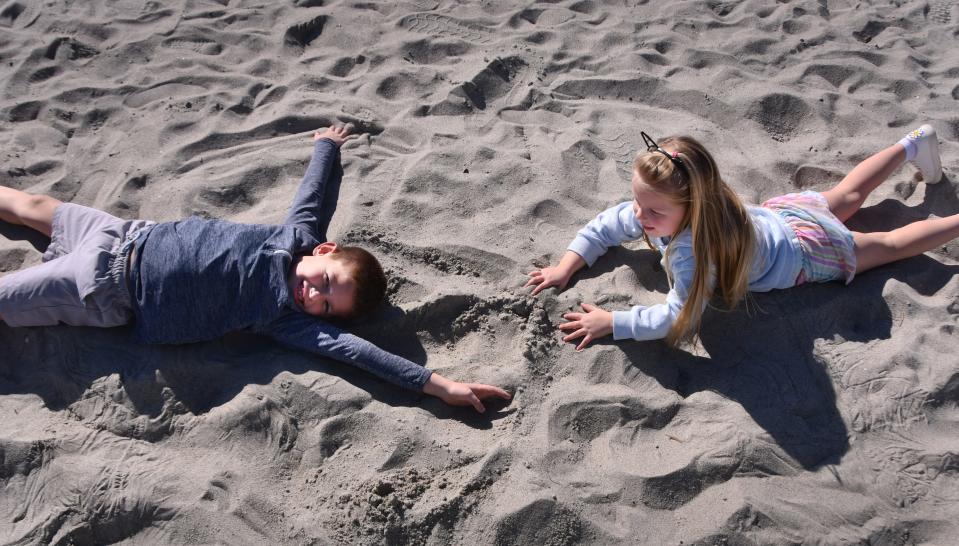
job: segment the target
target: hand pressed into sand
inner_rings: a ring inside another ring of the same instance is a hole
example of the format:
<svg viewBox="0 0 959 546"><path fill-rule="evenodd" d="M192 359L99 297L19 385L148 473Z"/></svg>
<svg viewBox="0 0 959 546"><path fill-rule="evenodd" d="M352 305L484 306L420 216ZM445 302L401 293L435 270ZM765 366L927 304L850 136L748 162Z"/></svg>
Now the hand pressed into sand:
<svg viewBox="0 0 959 546"><path fill-rule="evenodd" d="M582 307L585 313L569 312L564 314L563 318L570 321L559 325L559 329L565 332L573 331L562 339L565 343L581 337L583 338L576 348L577 352L583 350L588 344L597 339L610 335L613 331L613 314L591 304L583 303Z"/></svg>
<svg viewBox="0 0 959 546"><path fill-rule="evenodd" d="M507 400L511 400L511 395L502 389L490 385L474 383L460 383L444 377L434 372L424 386L423 392L438 397L448 404L455 406L472 406L479 412L485 412L485 407L481 401L492 397L496 397Z"/></svg>
<svg viewBox="0 0 959 546"><path fill-rule="evenodd" d="M314 141L326 138L332 141L337 147L341 147L347 141L357 138L358 135L354 134L350 134L350 127L332 126L322 131L323 132L317 131L313 134Z"/></svg>
<svg viewBox="0 0 959 546"><path fill-rule="evenodd" d="M546 267L532 271L527 275L530 277L524 288L533 286L532 295L536 295L543 290L550 287L555 286L561 291L565 288L573 274L580 269L585 266L585 261L577 254L571 251L567 251L558 265Z"/></svg>

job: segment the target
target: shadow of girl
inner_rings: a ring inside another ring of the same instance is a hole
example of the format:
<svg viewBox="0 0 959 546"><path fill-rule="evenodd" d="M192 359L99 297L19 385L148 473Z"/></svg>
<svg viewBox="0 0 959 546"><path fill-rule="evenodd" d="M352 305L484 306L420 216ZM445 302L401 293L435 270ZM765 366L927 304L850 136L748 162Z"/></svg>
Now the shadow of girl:
<svg viewBox="0 0 959 546"><path fill-rule="evenodd" d="M857 358L867 358L862 349L876 341L915 334L909 327L900 329L903 311L891 309L886 295L890 281L896 281L925 296L936 294L959 273L959 266L947 265L922 255L863 274L848 287L837 283L803 285L795 288L750 295L750 301L729 312L709 308L705 314L700 338L705 357L667 347L663 342L621 343L622 348L633 364L685 398L700 391L711 391L740 404L758 426L767 432L782 452L807 471L837 462L849 448L847 424L857 420L856 410L837 402L837 388L844 389L843 375ZM762 456L752 463L762 470ZM882 354L882 347L868 353Z"/></svg>

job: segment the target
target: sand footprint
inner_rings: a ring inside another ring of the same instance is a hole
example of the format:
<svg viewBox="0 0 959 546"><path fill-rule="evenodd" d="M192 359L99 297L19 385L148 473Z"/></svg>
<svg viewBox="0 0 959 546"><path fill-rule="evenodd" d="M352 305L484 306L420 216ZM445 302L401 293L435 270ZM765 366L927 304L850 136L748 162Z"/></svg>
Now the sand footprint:
<svg viewBox="0 0 959 546"><path fill-rule="evenodd" d="M953 0L931 0L927 6L927 16L936 23L943 24L948 24L951 20L951 15L952 7L957 3Z"/></svg>
<svg viewBox="0 0 959 546"><path fill-rule="evenodd" d="M537 499L522 507L507 514L495 522L495 545L538 546L545 544L559 546L601 542L598 530L593 528L572 509L555 500L545 499Z"/></svg>
<svg viewBox="0 0 959 546"><path fill-rule="evenodd" d="M173 37L165 40L160 44L166 48L192 51L204 55L215 56L220 54L223 50L222 45L210 39L199 37L181 36L179 37Z"/></svg>
<svg viewBox="0 0 959 546"><path fill-rule="evenodd" d="M427 14L419 13L403 17L398 23L400 27L405 28L413 32L435 36L458 38L474 43L485 44L492 42L493 31L487 27L469 22L464 22L454 18L437 14Z"/></svg>
<svg viewBox="0 0 959 546"><path fill-rule="evenodd" d="M749 106L746 115L759 123L768 134L775 140L782 142L791 139L805 123L813 112L805 100L797 96L785 93L772 93L763 96Z"/></svg>
<svg viewBox="0 0 959 546"><path fill-rule="evenodd" d="M219 473L209 480L206 490L201 497L202 501L210 502L215 505L215 509L222 512L228 512L231 508L231 499L234 479L234 475L230 471L225 471Z"/></svg>
<svg viewBox="0 0 959 546"><path fill-rule="evenodd" d="M516 55L492 60L472 78L454 87L450 92L446 99L429 108L429 113L433 115L456 115L470 112L474 109L485 110L493 103L504 97L508 97L513 89L523 81L522 77L528 66L525 60Z"/></svg>
<svg viewBox="0 0 959 546"><path fill-rule="evenodd" d="M310 44L322 34L328 19L327 15L320 15L310 20L292 26L287 29L284 35L284 43L287 47L297 51L301 54Z"/></svg>

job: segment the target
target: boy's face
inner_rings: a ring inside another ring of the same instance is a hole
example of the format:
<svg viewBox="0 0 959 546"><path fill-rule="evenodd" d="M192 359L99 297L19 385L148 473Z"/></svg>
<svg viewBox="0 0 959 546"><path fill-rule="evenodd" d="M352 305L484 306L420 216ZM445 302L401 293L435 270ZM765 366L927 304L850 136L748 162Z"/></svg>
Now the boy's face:
<svg viewBox="0 0 959 546"><path fill-rule="evenodd" d="M647 234L652 237L672 237L678 232L686 211L686 206L681 203L677 203L664 194L655 191L643 181L635 171L632 178L633 205L634 215Z"/></svg>
<svg viewBox="0 0 959 546"><path fill-rule="evenodd" d="M343 262L332 257L337 250L336 243L326 242L316 247L311 255L302 257L290 273L289 284L296 305L306 313L320 317L344 317L349 315L354 307L356 287L350 268Z"/></svg>

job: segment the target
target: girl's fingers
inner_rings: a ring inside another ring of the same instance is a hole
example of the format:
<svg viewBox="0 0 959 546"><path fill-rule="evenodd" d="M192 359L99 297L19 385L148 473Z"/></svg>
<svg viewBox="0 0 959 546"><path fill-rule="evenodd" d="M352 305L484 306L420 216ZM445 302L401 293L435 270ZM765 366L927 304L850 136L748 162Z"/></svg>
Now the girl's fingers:
<svg viewBox="0 0 959 546"><path fill-rule="evenodd" d="M561 316L568 321L578 321L582 319L583 315L582 313L574 312L568 312Z"/></svg>
<svg viewBox="0 0 959 546"><path fill-rule="evenodd" d="M590 335L586 335L586 336L582 341L577 347L576 350L578 351L582 351L593 339Z"/></svg>
<svg viewBox="0 0 959 546"><path fill-rule="evenodd" d="M561 330L572 330L577 329L582 327L581 323L577 320L574 321L563 323L557 327Z"/></svg>
<svg viewBox="0 0 959 546"><path fill-rule="evenodd" d="M542 271L540 270L535 270L528 273L528 276L538 276L536 275L542 276Z"/></svg>
<svg viewBox="0 0 959 546"><path fill-rule="evenodd" d="M562 341L566 342L588 335L588 333L586 329L581 328L575 332L564 337Z"/></svg>
<svg viewBox="0 0 959 546"><path fill-rule="evenodd" d="M596 309L596 306L591 304L586 303L582 303L581 305L583 309L587 312L590 312Z"/></svg>
<svg viewBox="0 0 959 546"><path fill-rule="evenodd" d="M536 295L540 292L554 285L550 282L546 282L544 278L537 287L533 290L532 295Z"/></svg>

